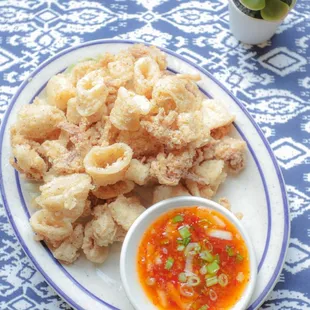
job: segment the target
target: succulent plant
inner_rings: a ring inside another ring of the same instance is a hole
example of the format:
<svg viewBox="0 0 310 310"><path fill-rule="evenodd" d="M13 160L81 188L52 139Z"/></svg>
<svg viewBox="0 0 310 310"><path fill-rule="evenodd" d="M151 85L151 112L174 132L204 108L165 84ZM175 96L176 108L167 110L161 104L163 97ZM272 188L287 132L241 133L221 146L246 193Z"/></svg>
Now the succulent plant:
<svg viewBox="0 0 310 310"><path fill-rule="evenodd" d="M268 21L277 21L283 19L288 13L291 7L293 7L296 1L297 0L239 0L239 2L244 8L241 10L248 15L257 18L261 18Z"/></svg>

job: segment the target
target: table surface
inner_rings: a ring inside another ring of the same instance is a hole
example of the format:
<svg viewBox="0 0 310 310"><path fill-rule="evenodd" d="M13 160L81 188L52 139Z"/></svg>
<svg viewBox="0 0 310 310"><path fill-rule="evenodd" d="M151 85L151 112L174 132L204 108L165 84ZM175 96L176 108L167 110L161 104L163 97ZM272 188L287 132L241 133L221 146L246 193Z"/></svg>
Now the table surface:
<svg viewBox="0 0 310 310"><path fill-rule="evenodd" d="M310 220L310 202L309 191L310 173L309 164L310 150L309 146L310 140L310 2L306 0L298 0L294 10L290 13L271 40L257 47L241 44L230 34L227 0L197 1L183 0L126 0L104 1L69 1L53 0L5 1L1 0L0 5L0 117L2 118L10 100L23 80L43 61L63 49L86 41L103 38L137 39L171 49L195 62L208 70L242 101L261 128L271 144L283 172L290 204L291 218L291 238L285 265L278 283L262 309L310 309ZM4 209L0 204L0 309L69 309L70 307L56 295L23 252L7 219Z"/></svg>

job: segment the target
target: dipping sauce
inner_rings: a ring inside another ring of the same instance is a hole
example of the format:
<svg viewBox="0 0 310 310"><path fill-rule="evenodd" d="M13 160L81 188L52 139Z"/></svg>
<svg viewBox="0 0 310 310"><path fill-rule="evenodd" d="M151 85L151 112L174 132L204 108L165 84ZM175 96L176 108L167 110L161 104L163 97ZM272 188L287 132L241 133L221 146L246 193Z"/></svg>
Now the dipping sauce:
<svg viewBox="0 0 310 310"><path fill-rule="evenodd" d="M139 278L146 293L154 305L159 309L175 309L198 310L229 309L235 305L240 298L250 278L250 268L248 251L245 242L235 226L219 213L210 209L199 207L185 207L172 210L159 217L144 234L138 250L138 268Z"/></svg>

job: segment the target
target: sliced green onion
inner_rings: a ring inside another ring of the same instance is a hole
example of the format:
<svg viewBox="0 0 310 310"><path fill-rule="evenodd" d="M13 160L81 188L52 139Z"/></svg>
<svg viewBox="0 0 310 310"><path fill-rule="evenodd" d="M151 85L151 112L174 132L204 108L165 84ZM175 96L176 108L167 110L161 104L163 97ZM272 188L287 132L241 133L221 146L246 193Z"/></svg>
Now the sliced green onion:
<svg viewBox="0 0 310 310"><path fill-rule="evenodd" d="M197 310L205 310L209 309L209 306L208 305L204 305Z"/></svg>
<svg viewBox="0 0 310 310"><path fill-rule="evenodd" d="M183 239L189 238L191 235L191 234L187 226L184 226L180 228L179 231L180 234Z"/></svg>
<svg viewBox="0 0 310 310"><path fill-rule="evenodd" d="M190 243L191 239L190 237L186 238L183 239L181 238L177 238L177 240L176 240L178 244L186 246Z"/></svg>
<svg viewBox="0 0 310 310"><path fill-rule="evenodd" d="M184 245L180 245L177 247L177 251L181 251L180 252L184 250L185 248L185 246Z"/></svg>
<svg viewBox="0 0 310 310"><path fill-rule="evenodd" d="M183 283L185 283L187 281L187 277L185 273L180 273L178 276L178 280Z"/></svg>
<svg viewBox="0 0 310 310"><path fill-rule="evenodd" d="M179 215L177 215L172 219L172 223L178 223L183 221L184 220L183 216Z"/></svg>
<svg viewBox="0 0 310 310"><path fill-rule="evenodd" d="M215 261L213 261L213 262L207 265L207 270L209 274L215 274L220 268L219 264Z"/></svg>
<svg viewBox="0 0 310 310"><path fill-rule="evenodd" d="M219 265L220 263L220 259L219 254L216 254L214 257L214 261L216 261Z"/></svg>
<svg viewBox="0 0 310 310"><path fill-rule="evenodd" d="M184 238L182 241L183 245L186 246L190 243L191 239L190 237L186 237L188 238Z"/></svg>
<svg viewBox="0 0 310 310"><path fill-rule="evenodd" d="M215 277L207 278L206 281L206 286L209 287L213 286L214 285L218 284L218 280L217 276L213 276Z"/></svg>
<svg viewBox="0 0 310 310"><path fill-rule="evenodd" d="M193 287L199 285L201 281L199 277L196 275L192 275L194 276L190 276L187 281L187 285L191 287Z"/></svg>
<svg viewBox="0 0 310 310"><path fill-rule="evenodd" d="M200 268L200 274L205 275L207 274L207 267L208 266L204 265Z"/></svg>
<svg viewBox="0 0 310 310"><path fill-rule="evenodd" d="M174 263L174 259L171 257L169 257L166 262L165 264L165 268L166 270L170 270L172 267Z"/></svg>
<svg viewBox="0 0 310 310"><path fill-rule="evenodd" d="M222 275L221 273L218 277L218 281L219 285L223 286L221 287L226 287L228 284L228 279L227 275L222 273Z"/></svg>
<svg viewBox="0 0 310 310"><path fill-rule="evenodd" d="M165 239L161 241L162 246L163 245L165 245L169 244L170 240L169 242L169 239Z"/></svg>
<svg viewBox="0 0 310 310"><path fill-rule="evenodd" d="M243 259L244 259L242 255L238 253L236 256L236 260L239 262L243 261Z"/></svg>
<svg viewBox="0 0 310 310"><path fill-rule="evenodd" d="M183 244L183 239L181 238L177 238L177 240L176 240L178 244L184 245Z"/></svg>
<svg viewBox="0 0 310 310"><path fill-rule="evenodd" d="M200 258L210 263L214 260L213 255L209 252L211 251L205 250L201 252L199 256L200 256Z"/></svg>
<svg viewBox="0 0 310 310"><path fill-rule="evenodd" d="M232 247L230 246L226 246L226 251L228 255L228 256L233 257L231 256L235 256L235 253Z"/></svg>

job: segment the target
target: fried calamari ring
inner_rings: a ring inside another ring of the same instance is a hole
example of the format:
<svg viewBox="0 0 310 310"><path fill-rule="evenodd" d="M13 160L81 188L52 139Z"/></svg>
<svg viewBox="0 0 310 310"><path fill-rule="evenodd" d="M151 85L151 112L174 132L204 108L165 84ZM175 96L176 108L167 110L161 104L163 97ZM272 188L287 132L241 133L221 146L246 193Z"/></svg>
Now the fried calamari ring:
<svg viewBox="0 0 310 310"><path fill-rule="evenodd" d="M55 218L52 213L47 210L39 210L32 215L30 219L30 224L34 232L38 234L44 240L54 244L58 242L63 240L72 234L73 230L71 223L67 221L61 220Z"/></svg>
<svg viewBox="0 0 310 310"><path fill-rule="evenodd" d="M135 92L138 94L146 96L147 98L151 98L152 94L153 87L154 85L160 77L161 73L159 66L155 60L148 56L149 57L143 57L139 59L135 62L134 69L134 76L133 80Z"/></svg>
<svg viewBox="0 0 310 310"><path fill-rule="evenodd" d="M107 147L94 146L84 158L84 164L86 171L93 179L96 185L105 186L110 184L114 184L119 181L123 179L129 166L133 153L131 148L127 144L121 143L116 143Z"/></svg>
<svg viewBox="0 0 310 310"><path fill-rule="evenodd" d="M50 79L46 87L47 99L48 103L53 106L55 106L60 109L64 111L66 110L68 100L74 97L75 97L76 93L75 87L73 86L72 82L68 76L64 74L57 74Z"/></svg>
<svg viewBox="0 0 310 310"><path fill-rule="evenodd" d="M110 120L114 126L120 130L137 131L140 127L140 119L142 115L147 115L152 109L153 105L146 97L138 95L131 91L128 91L125 87L119 88L117 98L113 107L110 114Z"/></svg>
<svg viewBox="0 0 310 310"><path fill-rule="evenodd" d="M200 110L203 98L202 94L196 84L192 80L179 78L178 76L172 75L168 75L158 80L155 85L152 93L152 97L158 106L164 108L166 113L171 110L174 110L179 113L186 112L190 112Z"/></svg>
<svg viewBox="0 0 310 310"><path fill-rule="evenodd" d="M77 84L77 103L76 108L78 112L81 116L87 117L99 112L102 114L107 113L107 108L105 104L107 96L109 92L104 80L104 74L103 70L96 70L89 73L79 80Z"/></svg>
<svg viewBox="0 0 310 310"><path fill-rule="evenodd" d="M156 62L159 66L160 70L164 70L167 68L167 64L166 57L165 53L163 52L158 48L154 46L146 46L142 44L134 44L133 46L129 48L129 50L134 57L134 58L138 59L144 57L150 57L156 61Z"/></svg>
<svg viewBox="0 0 310 310"><path fill-rule="evenodd" d="M47 165L43 159L38 153L38 152L33 149L27 144L20 144L22 145L17 145L12 148L12 152L15 158L11 158L11 163L14 167L14 168L23 173L29 178L38 180L42 179L44 174L47 170Z"/></svg>
<svg viewBox="0 0 310 310"><path fill-rule="evenodd" d="M54 213L54 216L62 218L63 217L70 219L70 221L75 221L83 212L90 189L92 189L91 180L90 176L86 174L73 174L69 175L56 177L49 182L40 187L41 195L36 198L36 203L42 207L42 208Z"/></svg>

